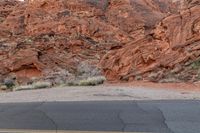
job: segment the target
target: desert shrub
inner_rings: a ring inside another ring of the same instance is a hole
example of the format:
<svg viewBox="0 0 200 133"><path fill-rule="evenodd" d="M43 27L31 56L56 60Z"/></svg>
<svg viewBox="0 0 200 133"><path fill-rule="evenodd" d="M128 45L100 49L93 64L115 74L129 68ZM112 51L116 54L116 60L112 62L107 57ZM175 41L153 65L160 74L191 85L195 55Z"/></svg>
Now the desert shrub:
<svg viewBox="0 0 200 133"><path fill-rule="evenodd" d="M200 59L199 59L195 61L191 64L191 68L194 69L200 69Z"/></svg>
<svg viewBox="0 0 200 133"><path fill-rule="evenodd" d="M65 85L70 86L79 86L79 81L74 80L72 81L67 82L67 84Z"/></svg>
<svg viewBox="0 0 200 133"><path fill-rule="evenodd" d="M98 85L103 84L106 79L104 79L106 78L102 76L99 76L95 77L90 77L86 79L82 80L79 81L79 85L82 86L94 86Z"/></svg>
<svg viewBox="0 0 200 133"><path fill-rule="evenodd" d="M81 80L76 80L67 82L66 86L94 86L99 85L104 83L106 79L104 78L106 77L101 76L97 76L95 77L91 77Z"/></svg>
<svg viewBox="0 0 200 133"><path fill-rule="evenodd" d="M9 89L12 89L15 85L15 81L12 79L8 79L10 78L6 79L5 79L3 84Z"/></svg>
<svg viewBox="0 0 200 133"><path fill-rule="evenodd" d="M21 86L15 87L14 90L15 91L28 90L33 90L34 88L34 86L32 85L23 85Z"/></svg>
<svg viewBox="0 0 200 133"><path fill-rule="evenodd" d="M87 62L82 62L78 65L77 72L76 76L81 79L85 79L89 77L93 77L101 75L101 73L100 69L99 69L95 66L91 65Z"/></svg>
<svg viewBox="0 0 200 133"><path fill-rule="evenodd" d="M4 91L8 89L7 86L3 85L0 84L0 90L3 90Z"/></svg>
<svg viewBox="0 0 200 133"><path fill-rule="evenodd" d="M16 91L24 90L28 90L41 89L48 88L52 87L52 84L49 82L44 82L38 81L40 82L36 82L32 84L28 85L24 85L18 86L13 89Z"/></svg>
<svg viewBox="0 0 200 133"><path fill-rule="evenodd" d="M24 41L25 43L32 44L33 42L34 41L30 38L26 38Z"/></svg>
<svg viewBox="0 0 200 133"><path fill-rule="evenodd" d="M38 81L40 82L33 83L32 85L34 89L40 89L45 88L49 88L53 85L49 82L44 82Z"/></svg>

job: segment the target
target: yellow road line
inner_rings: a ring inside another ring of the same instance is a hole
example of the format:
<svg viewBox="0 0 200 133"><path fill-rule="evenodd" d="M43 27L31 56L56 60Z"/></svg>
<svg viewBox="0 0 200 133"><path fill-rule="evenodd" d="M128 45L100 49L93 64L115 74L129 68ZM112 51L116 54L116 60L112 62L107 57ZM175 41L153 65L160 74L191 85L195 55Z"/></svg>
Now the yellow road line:
<svg viewBox="0 0 200 133"><path fill-rule="evenodd" d="M12 129L0 129L0 133L56 133L56 131L54 130L26 130ZM104 131L70 131L58 130L57 133L145 133L143 132L118 132Z"/></svg>

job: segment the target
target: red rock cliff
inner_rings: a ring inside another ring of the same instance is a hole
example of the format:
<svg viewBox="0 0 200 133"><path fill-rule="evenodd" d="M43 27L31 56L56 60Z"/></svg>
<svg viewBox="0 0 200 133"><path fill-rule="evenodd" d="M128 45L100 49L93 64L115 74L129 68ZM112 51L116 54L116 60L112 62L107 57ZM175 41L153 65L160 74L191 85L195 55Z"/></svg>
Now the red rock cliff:
<svg viewBox="0 0 200 133"><path fill-rule="evenodd" d="M4 0L0 5L6 8L1 10L0 33L0 74L3 78L12 75L16 75L18 81L23 82L35 77L55 80L59 77L63 78L58 80L67 80L68 77L76 77L79 73L79 67L82 64L87 64L93 68L99 66L105 76L110 80L129 80L133 79L139 75L143 78L148 77L149 73L153 71L160 73L169 68L173 69L177 65L184 63L191 59L195 59L198 57L199 19L199 1L191 1L186 3L182 11L178 12L177 3L170 0L77 0L38 0L26 2L19 2Z"/></svg>

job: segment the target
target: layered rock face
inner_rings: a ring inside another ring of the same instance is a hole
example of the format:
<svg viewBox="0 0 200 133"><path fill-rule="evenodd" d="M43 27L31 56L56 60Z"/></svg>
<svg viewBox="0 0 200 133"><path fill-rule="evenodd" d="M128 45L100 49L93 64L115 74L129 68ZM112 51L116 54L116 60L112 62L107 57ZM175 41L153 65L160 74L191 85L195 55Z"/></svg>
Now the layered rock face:
<svg viewBox="0 0 200 133"><path fill-rule="evenodd" d="M115 80L117 76L119 80L132 80L140 76L140 78L149 80L158 81L162 79L169 78L175 78L181 81L186 81L190 80L193 81L199 79L199 72L195 70L191 70L186 66L189 65L188 61L197 61L195 64L198 65L198 60L200 53L199 49L200 43L200 34L199 30L200 22L200 9L199 0L194 1L185 1L184 4L186 4L179 13L172 14L162 20L155 27L151 34L149 34L142 39L138 39L140 41L132 42L120 49L111 51L105 55L101 62L105 75L111 80ZM188 68L188 70L184 68Z"/></svg>
<svg viewBox="0 0 200 133"><path fill-rule="evenodd" d="M14 75L19 83L26 83L33 78L39 78L45 80L50 80L53 82L64 82L72 78L80 77L84 75L91 76L102 74L106 76L108 80L132 80L140 76L144 79L148 78L153 72L157 75L152 79L162 79L162 77L167 77L168 70L174 69L190 60L194 60L198 57L199 19L199 1L188 1L184 2L184 8L179 12L177 5L177 1L165 0L32 0L24 2L20 2L9 0L0 1L0 6L6 8L0 11L0 74L2 79ZM162 74L166 71L167 74ZM97 70L100 69L102 73Z"/></svg>

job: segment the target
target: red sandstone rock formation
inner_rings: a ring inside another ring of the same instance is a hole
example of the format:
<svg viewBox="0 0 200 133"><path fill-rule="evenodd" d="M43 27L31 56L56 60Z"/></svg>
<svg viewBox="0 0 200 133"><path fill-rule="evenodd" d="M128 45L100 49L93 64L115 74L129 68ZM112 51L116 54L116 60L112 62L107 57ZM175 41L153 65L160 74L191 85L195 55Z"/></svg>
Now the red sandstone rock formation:
<svg viewBox="0 0 200 133"><path fill-rule="evenodd" d="M153 75L154 80L159 80L164 77L166 77L170 70L185 64L189 60L196 60L200 55L199 47L200 41L200 34L199 30L200 18L200 9L199 0L195 1L188 1L187 8L185 8L178 13L170 15L162 20L156 27L154 31L138 41L131 43L118 50L113 50L108 53L102 58L101 65L107 78L111 80L119 79L132 80L137 76L141 76L144 78L148 77L149 73L150 72L154 71L158 74ZM195 72L190 75L196 77ZM191 76L191 79L186 80L192 80Z"/></svg>
<svg viewBox="0 0 200 133"><path fill-rule="evenodd" d="M179 13L177 6L177 2L173 2L170 0L81 0L37 0L24 2L20 2L4 0L3 2L0 2L0 7L7 7L0 11L0 18L4 18L0 22L0 74L2 78L8 77L10 75L16 75L18 82L26 82L33 77L56 80L61 77L59 80L66 80L70 77L73 78L80 74L78 68L83 63L94 67L98 65L109 80L131 80L138 76L142 76L142 78L149 77L149 72L164 73L164 70L168 68L173 69L174 67L186 62L191 59L193 60L198 57L199 19L199 7L198 0L185 4L183 10ZM160 79L164 76L158 73L155 78Z"/></svg>

